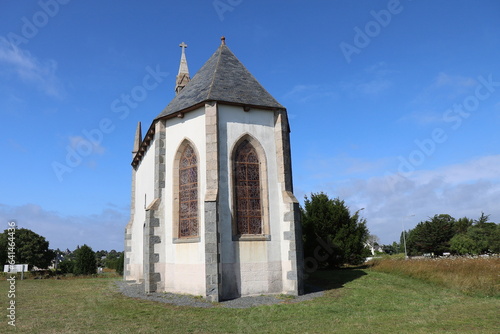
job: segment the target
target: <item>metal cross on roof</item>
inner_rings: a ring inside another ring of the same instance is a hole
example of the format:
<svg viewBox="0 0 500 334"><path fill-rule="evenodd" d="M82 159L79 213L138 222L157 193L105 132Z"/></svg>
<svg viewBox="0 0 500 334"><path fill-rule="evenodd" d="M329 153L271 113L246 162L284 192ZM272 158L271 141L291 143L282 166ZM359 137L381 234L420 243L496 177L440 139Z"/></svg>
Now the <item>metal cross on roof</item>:
<svg viewBox="0 0 500 334"><path fill-rule="evenodd" d="M178 45L182 48L183 48L183 52L185 48L187 48L188 45L183 42L182 43Z"/></svg>

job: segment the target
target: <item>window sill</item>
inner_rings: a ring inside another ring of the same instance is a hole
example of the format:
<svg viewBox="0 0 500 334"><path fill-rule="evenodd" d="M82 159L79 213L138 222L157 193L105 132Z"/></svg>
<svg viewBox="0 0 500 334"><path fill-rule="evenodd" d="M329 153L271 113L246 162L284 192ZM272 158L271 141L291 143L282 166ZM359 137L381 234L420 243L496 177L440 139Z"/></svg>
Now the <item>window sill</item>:
<svg viewBox="0 0 500 334"><path fill-rule="evenodd" d="M173 241L171 241L175 244L190 243L196 243L200 242L200 237L187 237L185 238L173 238Z"/></svg>
<svg viewBox="0 0 500 334"><path fill-rule="evenodd" d="M233 235L232 241L270 241L271 239L271 235L254 235L246 234L244 235Z"/></svg>

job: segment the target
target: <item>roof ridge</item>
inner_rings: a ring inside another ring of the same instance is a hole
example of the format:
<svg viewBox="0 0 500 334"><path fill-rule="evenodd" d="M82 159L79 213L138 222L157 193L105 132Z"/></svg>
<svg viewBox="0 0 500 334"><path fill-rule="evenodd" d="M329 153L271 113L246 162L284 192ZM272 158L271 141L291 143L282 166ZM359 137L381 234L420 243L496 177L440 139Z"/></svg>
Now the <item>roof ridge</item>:
<svg viewBox="0 0 500 334"><path fill-rule="evenodd" d="M222 54L222 47L226 45L225 44L221 44L217 51L219 52L217 62L215 66L214 75L212 76L212 80L209 86L208 95L207 93L207 97L208 99L211 95L212 90L214 86L215 79L219 66Z"/></svg>

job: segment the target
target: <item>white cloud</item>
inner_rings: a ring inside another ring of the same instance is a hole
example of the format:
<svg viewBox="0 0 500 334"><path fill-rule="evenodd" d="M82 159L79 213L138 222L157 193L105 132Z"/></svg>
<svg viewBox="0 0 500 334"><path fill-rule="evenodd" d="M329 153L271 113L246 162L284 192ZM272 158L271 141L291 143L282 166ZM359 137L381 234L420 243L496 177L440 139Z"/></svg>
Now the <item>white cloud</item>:
<svg viewBox="0 0 500 334"><path fill-rule="evenodd" d="M427 86L423 87L411 102L409 106L413 111L402 117L399 121L415 121L416 123L425 125L433 123L443 123L443 113L455 103L459 102L461 98L465 95L473 93L475 88L478 84L476 79L459 75L452 75L440 71Z"/></svg>
<svg viewBox="0 0 500 334"><path fill-rule="evenodd" d="M340 154L333 157L327 157L317 156L303 161L304 168L308 170L310 177L317 179L331 178L335 175L347 175L351 176L355 174L373 173L379 171L390 163L390 159L383 158L375 160L371 160L354 157L347 154Z"/></svg>
<svg viewBox="0 0 500 334"><path fill-rule="evenodd" d="M475 79L458 75L450 75L443 72L440 72L435 78L433 82L429 88L436 89L446 87L451 87L459 91L463 91L465 89L469 89L474 86L477 85L477 81Z"/></svg>
<svg viewBox="0 0 500 334"><path fill-rule="evenodd" d="M362 213L367 219L370 232L380 237L382 243L391 243L399 240L403 223L406 229L413 228L417 223L435 215L445 213L457 218L465 216L473 218L478 218L482 212L491 215L490 220L500 224L500 155L479 157L459 164L449 165L433 170L423 170L414 172L406 177L396 174L391 174L363 179L354 178L322 183L319 188L313 191L324 191L331 197L339 197L345 201L353 211L361 208L365 208Z"/></svg>
<svg viewBox="0 0 500 334"><path fill-rule="evenodd" d="M64 216L56 212L46 210L35 204L29 204L17 206L11 206L0 203L0 221L4 223L5 228L0 228L0 232L7 228L7 222L11 220L17 220L18 227L29 229L46 238L49 243L49 247L53 249L57 248L74 250L76 246L86 244L93 248L94 251L103 249L108 250L114 249L119 251L123 250L123 232L128 219L128 211L114 207L115 208L107 208L100 213L87 216Z"/></svg>
<svg viewBox="0 0 500 334"><path fill-rule="evenodd" d="M27 147L18 142L16 139L10 138L6 140L7 146L7 147L14 152L22 153L26 153L29 151Z"/></svg>
<svg viewBox="0 0 500 334"><path fill-rule="evenodd" d="M425 106L424 109L414 111L407 115L405 115L398 120L400 122L408 121L415 122L422 125L434 124L443 122L443 117L442 112L440 113L433 110L425 109Z"/></svg>
<svg viewBox="0 0 500 334"><path fill-rule="evenodd" d="M371 97L377 97L392 87L392 81L388 78L395 72L389 68L385 62L379 62L364 69L362 73L355 76L351 81L340 83L340 89L352 96L359 97L359 95L363 95Z"/></svg>
<svg viewBox="0 0 500 334"><path fill-rule="evenodd" d="M383 92L387 90L391 87L392 83L388 80L382 79L375 79L377 80L373 80L366 82L360 83L356 85L355 86L356 91L365 95L378 95Z"/></svg>
<svg viewBox="0 0 500 334"><path fill-rule="evenodd" d="M71 148L77 151L83 150L87 150L86 149L81 147L89 147L91 151L91 153L95 153L101 155L105 154L105 148L98 143L92 141L92 142L86 139L81 136L71 136L67 139L69 139L70 145Z"/></svg>
<svg viewBox="0 0 500 334"><path fill-rule="evenodd" d="M380 95L392 87L392 81L387 78L395 71L388 69L387 64L383 62L379 62L364 69L361 73L357 75L351 80L347 82L340 82L333 84L297 84L290 89L283 97L285 99L292 99L299 102L304 103L311 101L315 101L327 98L330 99L338 99L343 94L347 94L353 98L357 98L361 95L375 97Z"/></svg>
<svg viewBox="0 0 500 334"><path fill-rule="evenodd" d="M0 36L0 65L5 64L3 71L13 73L23 82L34 86L45 94L52 97L58 98L62 98L64 94L60 81L56 75L57 67L57 62L53 60L47 60L42 63L35 57L31 55L29 51L23 50L9 42L4 38Z"/></svg>
<svg viewBox="0 0 500 334"><path fill-rule="evenodd" d="M459 164L449 165L433 171L416 171L414 177L418 182L422 183L429 179L438 178L442 178L444 182L451 184L456 184L474 182L481 180L491 180L500 181L500 155L494 155L490 156L485 156Z"/></svg>
<svg viewBox="0 0 500 334"><path fill-rule="evenodd" d="M302 103L306 103L310 101L315 101L320 100L326 98L332 99L338 97L338 95L333 87L326 85L300 84L297 84L284 94L283 99L290 99Z"/></svg>

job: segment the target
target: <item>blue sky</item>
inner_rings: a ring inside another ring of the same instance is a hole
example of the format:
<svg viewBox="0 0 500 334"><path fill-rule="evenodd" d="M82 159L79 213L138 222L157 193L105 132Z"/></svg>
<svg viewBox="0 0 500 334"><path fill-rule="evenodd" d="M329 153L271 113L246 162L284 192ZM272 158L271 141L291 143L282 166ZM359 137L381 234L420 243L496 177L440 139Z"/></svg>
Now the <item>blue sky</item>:
<svg viewBox="0 0 500 334"><path fill-rule="evenodd" d="M455 217L479 217L483 210L493 221L500 222L500 61L500 3L496 1L300 1L296 0L270 1L229 0L201 1L111 1L45 0L37 1L3 1L0 5L0 112L2 127L0 138L0 222L5 230L9 219L48 238L51 248L72 249L85 243L96 249L123 250L123 231L129 217L132 143L138 120L146 128L172 98L180 56L179 42L188 43L187 58L192 77L217 48L224 34L229 47L257 79L288 111L290 117L295 194L301 202L306 194L322 191L345 200L352 211L362 209L370 230L383 244L398 241L403 224L407 229L435 214L448 213Z"/></svg>

